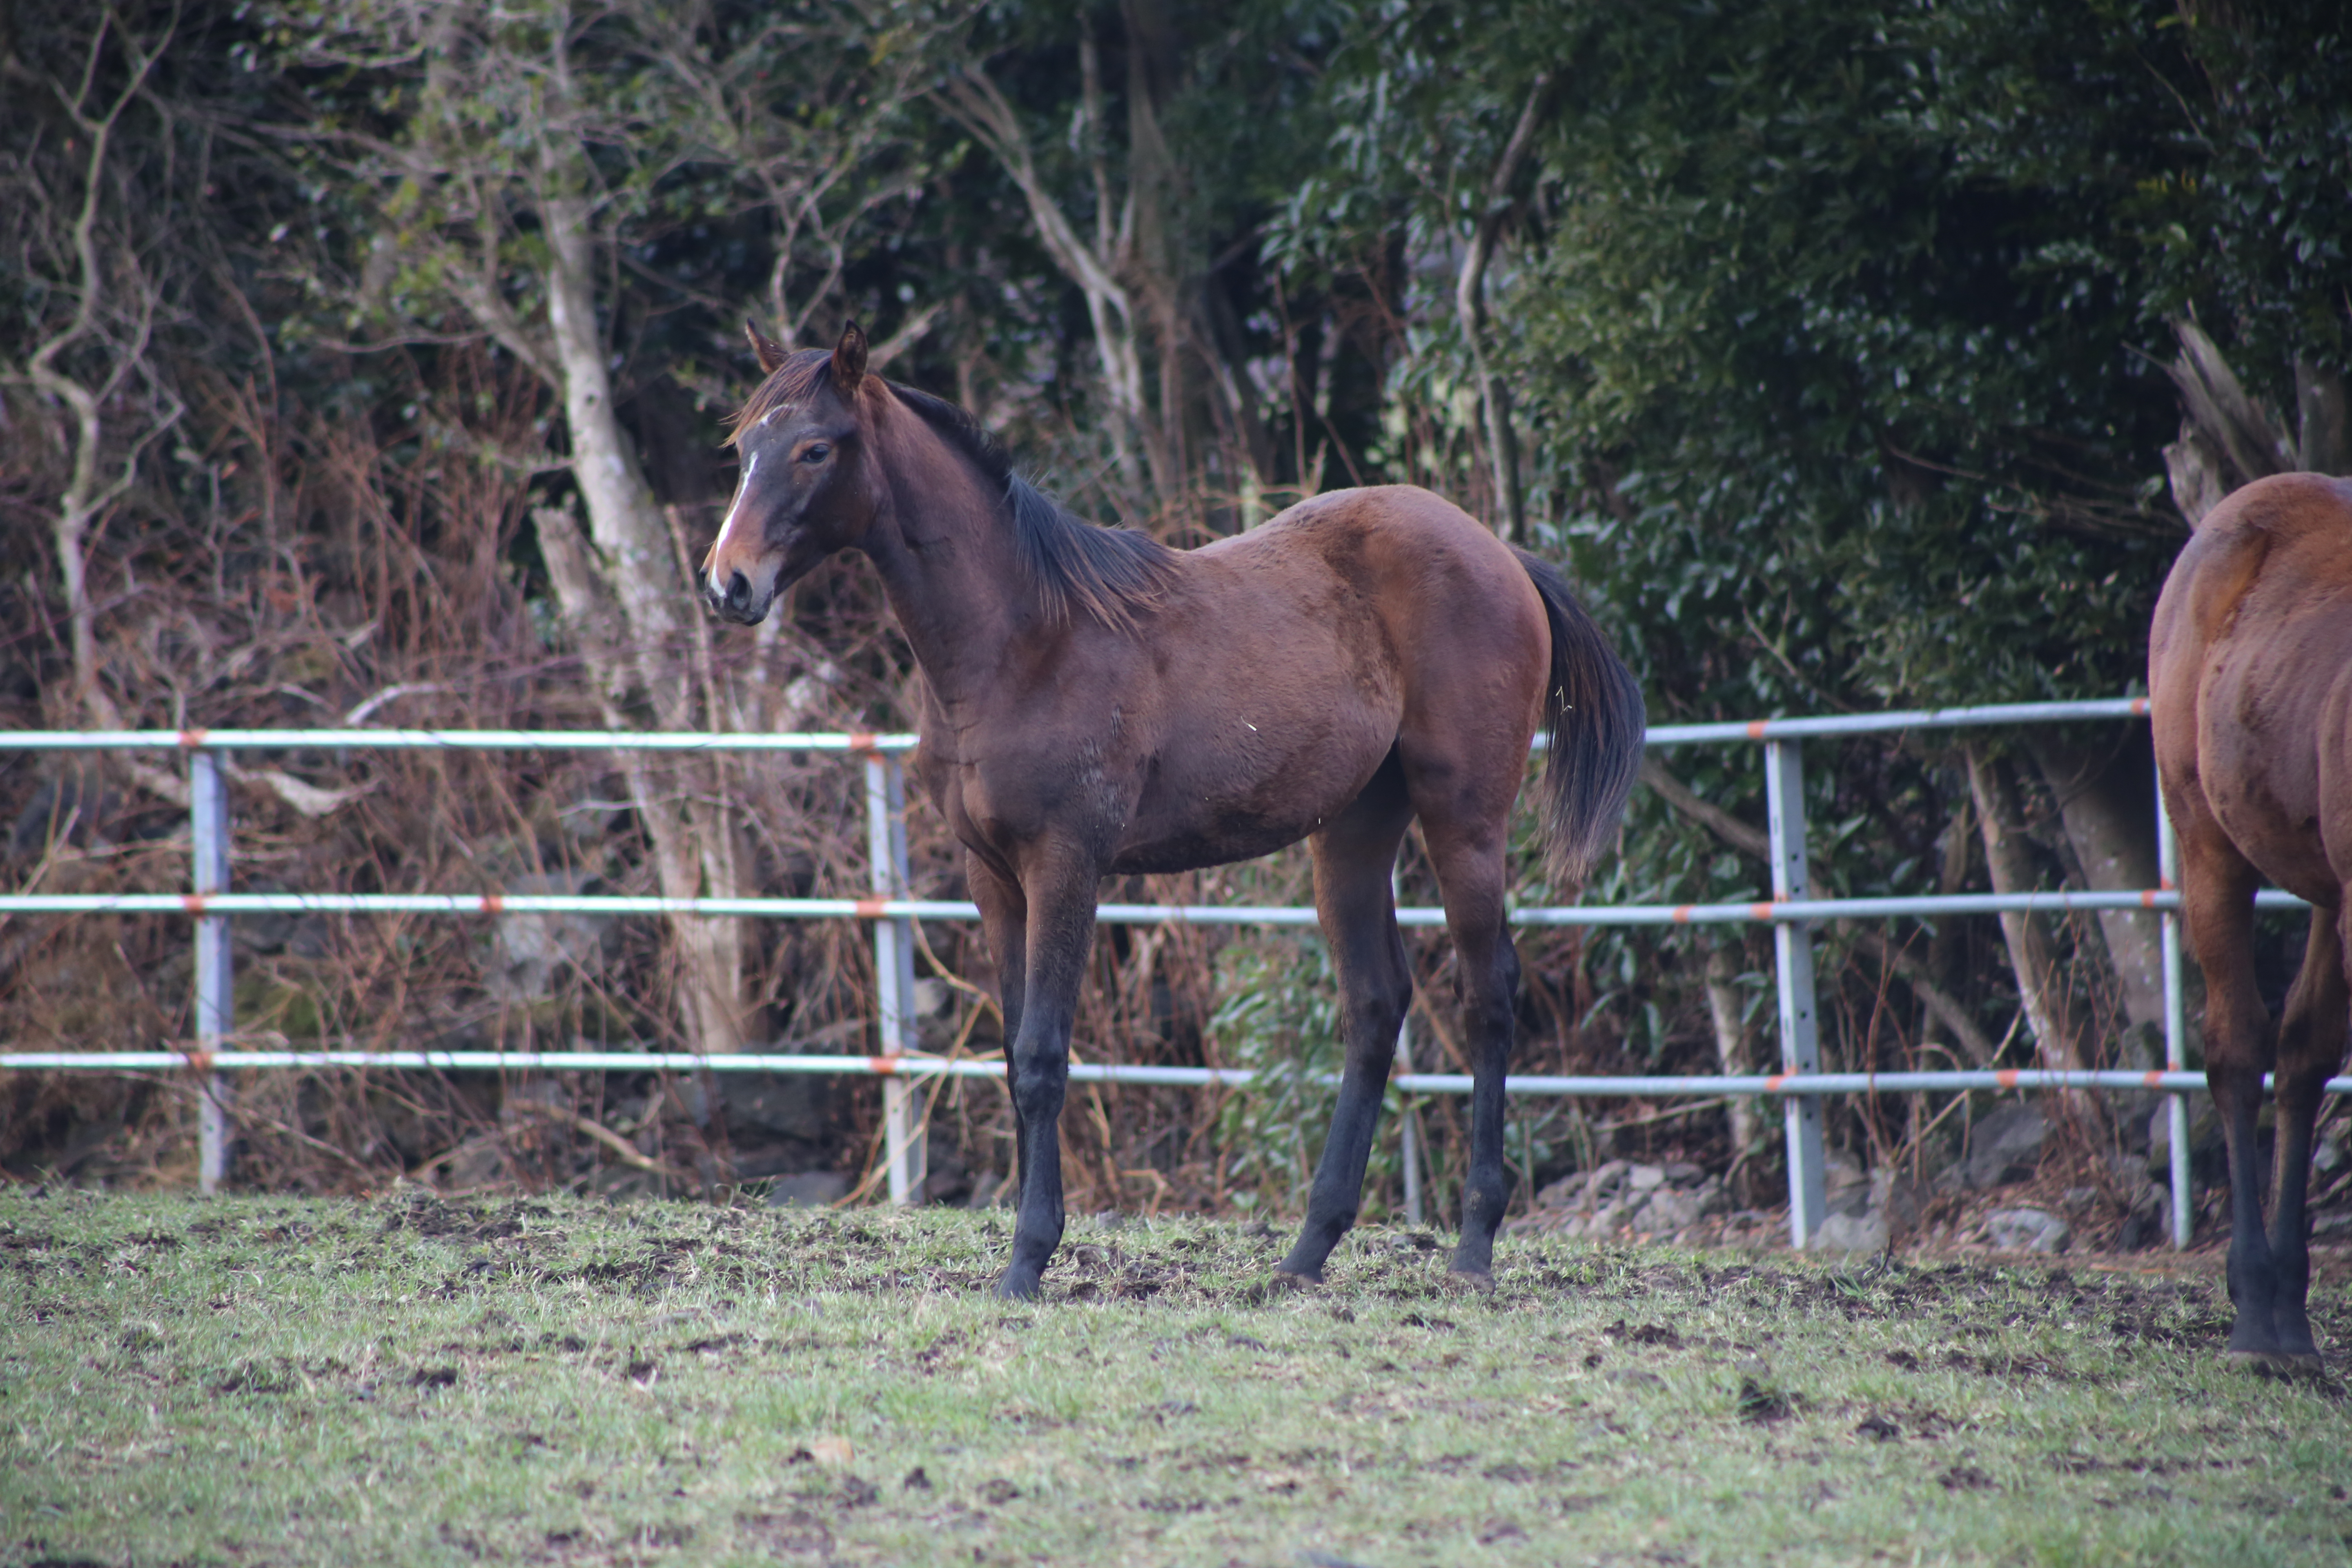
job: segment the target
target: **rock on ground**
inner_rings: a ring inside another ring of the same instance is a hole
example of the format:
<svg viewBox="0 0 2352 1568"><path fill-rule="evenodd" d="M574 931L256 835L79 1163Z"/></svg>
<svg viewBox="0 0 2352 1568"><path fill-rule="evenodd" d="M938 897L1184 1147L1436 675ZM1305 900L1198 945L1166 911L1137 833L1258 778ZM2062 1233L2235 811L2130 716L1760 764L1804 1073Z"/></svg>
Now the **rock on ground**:
<svg viewBox="0 0 2352 1568"><path fill-rule="evenodd" d="M2063 1218L2038 1208L2023 1207L1992 1211L1985 1219L1988 1237L1997 1250L2054 1254L2063 1250L2072 1237L2072 1229Z"/></svg>

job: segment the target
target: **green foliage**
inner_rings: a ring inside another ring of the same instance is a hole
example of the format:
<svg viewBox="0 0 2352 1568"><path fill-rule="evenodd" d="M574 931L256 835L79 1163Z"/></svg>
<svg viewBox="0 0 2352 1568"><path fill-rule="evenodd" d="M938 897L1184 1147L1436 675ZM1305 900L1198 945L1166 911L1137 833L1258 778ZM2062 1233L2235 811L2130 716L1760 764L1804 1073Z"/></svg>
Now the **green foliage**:
<svg viewBox="0 0 2352 1568"><path fill-rule="evenodd" d="M1532 416L1555 431L1563 543L1652 655L1659 695L1718 711L2111 694L2132 679L2140 631L2178 525L2152 510L2156 447L2168 432L2169 385L2126 351L2138 319L2104 278L2054 246L2078 224L2050 189L1971 167L1923 129L1923 51L1885 5L1683 8L1673 26L1600 38L1594 88L1579 94L1547 153L1560 186L1557 219L1510 300L1528 320L1520 343Z"/></svg>
<svg viewBox="0 0 2352 1568"><path fill-rule="evenodd" d="M2256 16L2132 4L1916 5L1882 0L1785 0L1749 6L1501 5L1471 15L1364 7L1329 76L1339 122L1326 173L1301 187L1276 236L1284 255L1318 254L1397 224L1437 267L1418 303L1415 355L1393 386L1463 428L1445 259L1493 199L1488 174L1522 106L1538 106L1536 156L1519 188L1499 194L1514 217L1493 310L1534 444L1532 489L1564 552L1621 632L1662 710L1712 713L2111 694L2135 680L2147 614L2182 529L2162 497L2161 448L2178 418L2170 385L2147 356L2170 356L2167 315L2194 310L2235 341L2275 400L2294 355L2341 363L2352 69L2335 8L2294 5Z"/></svg>
<svg viewBox="0 0 2352 1568"><path fill-rule="evenodd" d="M1684 1L1661 7L1504 3L1475 10L1360 5L1325 79L1337 122L1326 164L1287 204L1269 243L1294 265L1391 240L1412 258L1404 339L1384 428L1423 455L1414 477L1475 498L1487 458L1453 294L1471 235L1499 221L1486 353L1514 389L1536 543L1567 562L1664 720L2114 695L2141 682L2147 615L2186 529L2166 493L2164 448L2179 429L2172 319L2194 313L2273 409L2294 409L2295 364L2340 365L2352 307L2341 286L2352 241L2352 65L2339 6L1879 0ZM1910 745L1811 749L1814 834L1844 891L1927 891L1965 784ZM1595 932L1583 952L1598 1024L1654 1063L1703 1037L1690 985L1698 947L1722 933ZM1678 902L1728 895L1760 873L1653 802L1636 802L1628 860L1611 868L1591 897ZM1758 822L1761 791L1696 753L1675 755L1706 799ZM1533 132L1514 180L1496 185L1503 148L1524 114ZM2003 988L1981 971L1963 988L1990 1012Z"/></svg>
<svg viewBox="0 0 2352 1568"><path fill-rule="evenodd" d="M1999 176L2040 182L2064 196L2076 233L2063 248L2130 296L2148 320L2195 312L2212 332L2236 339L2241 373L2257 389L2284 393L2284 368L2299 356L2339 370L2352 364L2352 327L2343 289L2352 231L2342 194L2352 178L2352 63L2343 7L2318 0L2294 0L2252 8L2098 2L2054 8L2011 0L1971 0L1924 9L1912 26L1937 79L1921 126L1949 142L1958 160Z"/></svg>

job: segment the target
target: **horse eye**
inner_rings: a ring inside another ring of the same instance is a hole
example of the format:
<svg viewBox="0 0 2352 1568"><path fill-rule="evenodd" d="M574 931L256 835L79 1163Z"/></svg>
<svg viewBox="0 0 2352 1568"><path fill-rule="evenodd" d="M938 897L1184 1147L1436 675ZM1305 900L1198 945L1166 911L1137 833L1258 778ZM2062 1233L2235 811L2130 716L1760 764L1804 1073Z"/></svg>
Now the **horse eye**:
<svg viewBox="0 0 2352 1568"><path fill-rule="evenodd" d="M830 447L826 444L821 442L813 444L802 453L800 460L806 463L814 463L823 461L830 453Z"/></svg>

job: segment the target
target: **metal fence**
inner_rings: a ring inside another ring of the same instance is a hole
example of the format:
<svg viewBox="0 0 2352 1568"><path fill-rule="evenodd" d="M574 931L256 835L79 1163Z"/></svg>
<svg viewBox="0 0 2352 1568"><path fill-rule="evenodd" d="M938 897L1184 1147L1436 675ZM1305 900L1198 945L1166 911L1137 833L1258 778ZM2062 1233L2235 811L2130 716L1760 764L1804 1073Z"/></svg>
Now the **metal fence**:
<svg viewBox="0 0 2352 1568"><path fill-rule="evenodd" d="M913 1032L913 921L977 920L972 903L909 898L902 755L917 743L914 735L863 733L729 734L345 729L0 732L0 750L143 750L184 753L191 784L192 887L175 894L0 894L0 913L184 913L195 921L194 1049L0 1054L0 1070L193 1070L200 1076L200 1176L207 1192L224 1178L232 1120L229 1070L338 1068L443 1070L702 1071L862 1074L882 1077L890 1201L919 1202L924 1180L923 1086L948 1077L1003 1077L1003 1061L940 1058L919 1052ZM1520 908L1508 917L1517 926L1769 922L1774 931L1780 1072L1768 1075L1511 1076L1513 1094L1606 1097L1770 1096L1785 1106L1792 1243L1801 1248L1827 1216L1820 1104L1824 1094L2121 1088L2169 1094L2173 1244L2189 1241L2187 1093L2205 1089L2204 1074L2187 1071L2173 838L2158 807L2160 888L2116 892L2060 891L1946 897L1814 899L1810 889L1801 760L1803 740L1945 728L2144 717L2144 698L1651 727L1648 744L1761 743L1765 753L1772 898L1768 902ZM863 764L871 896L856 899L682 899L582 895L230 893L231 837L221 753L299 749L835 752ZM236 915L280 912L659 915L871 921L877 980L876 1055L244 1050L235 1046L229 921ZM1828 1074L1821 1070L1811 927L1823 920L2141 909L2161 915L2167 1066L2161 1072L2009 1070ZM1316 922L1311 907L1109 904L1097 910L1104 923L1307 926ZM1247 1070L1076 1063L1074 1080L1148 1085L1244 1086ZM1412 1071L1392 1079L1407 1094L1466 1093L1468 1076ZM1399 909L1404 925L1443 925L1442 908ZM1406 1118L1405 1175L1410 1202L1421 1184ZM2263 908L2303 907L2288 894L2263 891ZM2330 1092L2352 1092L2352 1079L2334 1079Z"/></svg>

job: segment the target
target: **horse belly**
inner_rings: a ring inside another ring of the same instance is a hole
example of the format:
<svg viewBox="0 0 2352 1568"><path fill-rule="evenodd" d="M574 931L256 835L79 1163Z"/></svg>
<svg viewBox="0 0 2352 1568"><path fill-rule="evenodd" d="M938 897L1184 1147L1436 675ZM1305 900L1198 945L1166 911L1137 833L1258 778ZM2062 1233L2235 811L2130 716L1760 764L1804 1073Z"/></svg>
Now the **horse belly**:
<svg viewBox="0 0 2352 1568"><path fill-rule="evenodd" d="M1338 713L1327 709L1321 723L1299 716L1285 721L1262 712L1263 726L1245 714L1227 714L1216 731L1180 756L1154 756L1148 761L1135 811L1117 850L1112 868L1122 873L1165 872L1196 868L1257 858L1305 839L1347 807L1363 789L1394 744L1394 721L1370 711L1349 713L1343 705Z"/></svg>
<svg viewBox="0 0 2352 1568"><path fill-rule="evenodd" d="M1268 801L1257 796L1197 796L1188 804L1171 799L1154 802L1148 792L1128 833L1121 838L1110 868L1121 874L1174 872L1227 864L1265 856L1307 838L1353 799L1372 770L1349 788L1303 791L1285 800Z"/></svg>
<svg viewBox="0 0 2352 1568"><path fill-rule="evenodd" d="M1202 823L1196 829L1166 834L1130 845L1123 845L1109 866L1110 872L1122 875L1172 873L1229 864L1270 854L1302 839L1312 830L1289 823L1217 816Z"/></svg>

